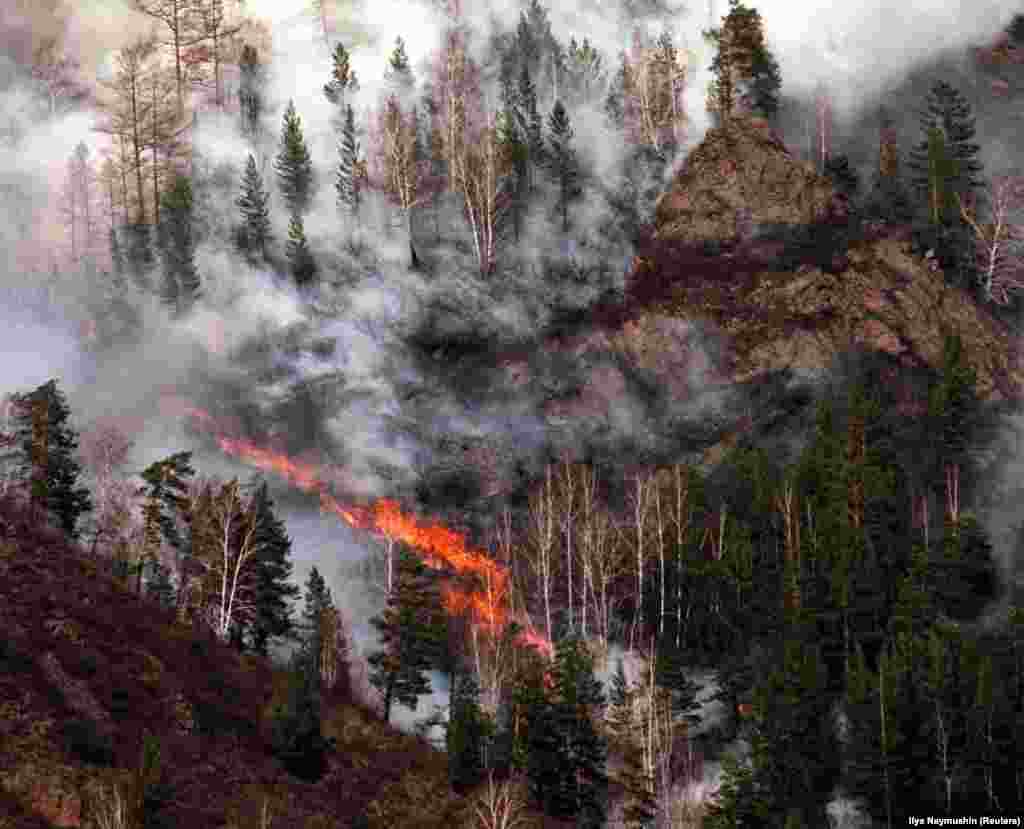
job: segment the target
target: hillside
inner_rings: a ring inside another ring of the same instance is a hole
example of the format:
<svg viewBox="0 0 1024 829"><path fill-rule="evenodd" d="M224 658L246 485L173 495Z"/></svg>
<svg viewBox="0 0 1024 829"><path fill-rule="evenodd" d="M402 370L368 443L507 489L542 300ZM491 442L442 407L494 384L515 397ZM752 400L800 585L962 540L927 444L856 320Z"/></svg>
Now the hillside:
<svg viewBox="0 0 1024 829"><path fill-rule="evenodd" d="M452 825L470 804L448 788L446 756L421 739L384 725L377 714L353 702L329 700L323 730L337 741L326 776L313 785L289 777L271 756L267 738L267 718L284 691L284 675L262 659L240 655L203 632L182 627L150 602L139 599L54 531L40 529L8 501L0 505L0 688L0 825L12 829L91 826L90 815L112 805L110 785L130 791L144 733L157 737L161 751L160 807L152 825L206 827L439 827ZM271 819L260 824L265 803Z"/></svg>

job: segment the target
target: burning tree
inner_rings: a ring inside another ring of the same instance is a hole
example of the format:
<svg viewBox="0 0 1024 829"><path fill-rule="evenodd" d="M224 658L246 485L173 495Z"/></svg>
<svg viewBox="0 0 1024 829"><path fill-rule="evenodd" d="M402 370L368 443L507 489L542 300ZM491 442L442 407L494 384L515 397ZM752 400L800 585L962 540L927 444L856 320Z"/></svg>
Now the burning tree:
<svg viewBox="0 0 1024 829"><path fill-rule="evenodd" d="M1010 302L1010 293L1020 290L1024 285L1024 226L1010 223L1011 214L1024 207L1024 178L1006 175L993 178L986 186L983 197L989 206L991 221L980 224L973 208L955 193L962 217L974 232L974 246L979 268L979 277L987 300L1003 305Z"/></svg>

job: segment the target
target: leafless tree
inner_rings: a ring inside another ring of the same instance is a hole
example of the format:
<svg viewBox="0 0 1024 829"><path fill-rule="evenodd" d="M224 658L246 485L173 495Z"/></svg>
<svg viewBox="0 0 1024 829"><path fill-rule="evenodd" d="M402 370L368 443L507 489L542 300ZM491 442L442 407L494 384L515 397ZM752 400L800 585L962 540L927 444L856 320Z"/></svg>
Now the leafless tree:
<svg viewBox="0 0 1024 829"><path fill-rule="evenodd" d="M995 178L986 184L984 199L989 204L990 222L979 223L971 205L967 204L956 194L962 216L974 232L976 256L981 270L982 284L988 299L1004 305L1009 303L1011 293L1024 289L1024 225L1011 224L1011 217L1024 206L1024 177L1006 175Z"/></svg>
<svg viewBox="0 0 1024 829"><path fill-rule="evenodd" d="M137 10L160 23L167 32L167 39L158 41L159 45L170 47L173 53L175 72L175 80L178 114L183 116L185 109L185 79L184 53L186 49L203 41L207 36L200 28L199 5L198 0L134 0L134 5Z"/></svg>
<svg viewBox="0 0 1024 829"><path fill-rule="evenodd" d="M409 242L411 264L414 268L418 264L412 236L412 210L425 199L424 186L426 160L417 158L415 149L417 125L411 114L404 114L397 96L393 95L386 101L381 123L383 140L383 169L385 173L385 188L401 208L405 221Z"/></svg>
<svg viewBox="0 0 1024 829"><path fill-rule="evenodd" d="M521 781L513 779L495 783L493 771L488 774L487 786L478 793L473 803L475 818L473 825L477 829L514 829L528 825L528 816L526 812L526 801L525 788Z"/></svg>
<svg viewBox="0 0 1024 829"><path fill-rule="evenodd" d="M133 443L117 426L110 423L101 423L83 433L80 451L86 467L94 479L93 491L95 504L94 517L95 525L91 553L95 555L106 547L112 551L118 539L123 538L129 527L134 509L134 489L128 479L123 474Z"/></svg>
<svg viewBox="0 0 1024 829"><path fill-rule="evenodd" d="M456 183L464 198L466 215L470 225L481 275L490 275L496 266L498 235L500 224L504 216L503 180L509 170L495 124L491 123L480 132L479 140L470 145L466 144L454 158L454 176Z"/></svg>
<svg viewBox="0 0 1024 829"><path fill-rule="evenodd" d="M630 636L630 649L634 647L637 633L643 634L645 622L643 612L644 580L647 564L646 558L649 548L650 519L654 499L655 481L653 474L638 472L634 473L632 490L628 497L630 513L632 545L635 553L636 571L636 593L634 619Z"/></svg>
<svg viewBox="0 0 1024 829"><path fill-rule="evenodd" d="M136 222L143 225L147 221L143 185L143 156L146 150L146 128L151 115L147 86L149 72L154 68L155 43L150 40L140 40L118 52L115 58L115 78L104 85L114 98L106 107L106 119L96 127L97 131L116 137L122 141L135 177L136 191Z"/></svg>
<svg viewBox="0 0 1024 829"><path fill-rule="evenodd" d="M243 28L242 24L233 21L234 15L229 14L224 0L195 0L197 5L198 31L201 38L206 43L206 47L200 54L203 61L212 67L212 81L214 89L214 100L217 108L224 108L225 98L223 92L223 66L226 46L234 36L239 34Z"/></svg>
<svg viewBox="0 0 1024 829"><path fill-rule="evenodd" d="M567 605L570 630L575 628L574 574L573 561L577 553L574 543L574 533L578 515L578 497L580 470L566 457L559 465L556 480L557 499L564 556L567 593Z"/></svg>
<svg viewBox="0 0 1024 829"><path fill-rule="evenodd" d="M553 628L551 614L551 601L556 567L558 518L553 485L553 471L550 464L546 467L544 482L529 497L529 543L530 553L529 562L535 576L539 581L543 602L545 617L547 638L551 641Z"/></svg>
<svg viewBox="0 0 1024 829"><path fill-rule="evenodd" d="M95 195L93 186L96 178L89 156L89 149L84 141L78 144L69 160L63 195L62 214L71 235L71 254L73 262L78 262L81 256L93 248L95 241L94 206Z"/></svg>
<svg viewBox="0 0 1024 829"><path fill-rule="evenodd" d="M74 101L83 98L85 94L81 85L75 77L80 63L64 53L57 38L48 37L37 47L33 55L32 77L43 86L49 105L49 113L51 117L57 115L65 107Z"/></svg>

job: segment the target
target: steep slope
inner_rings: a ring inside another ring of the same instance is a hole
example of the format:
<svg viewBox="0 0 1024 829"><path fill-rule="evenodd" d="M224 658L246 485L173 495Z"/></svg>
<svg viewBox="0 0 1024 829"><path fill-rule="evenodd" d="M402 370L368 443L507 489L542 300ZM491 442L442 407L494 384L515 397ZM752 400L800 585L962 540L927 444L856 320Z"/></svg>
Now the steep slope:
<svg viewBox="0 0 1024 829"><path fill-rule="evenodd" d="M386 727L366 708L341 700L329 701L323 730L338 741L325 778L312 785L286 775L269 751L267 726L274 704L282 698L285 677L262 658L242 657L202 632L177 625L170 615L132 593L56 533L39 527L10 502L0 502L0 825L20 829L90 825L94 807L109 807L113 783L130 793L144 732L158 737L161 755L161 808L154 814L155 826L260 827L263 803L268 803L271 827L349 827L360 814L369 818L368 826L441 827L459 819L470 803L448 789L446 756L421 740Z"/></svg>

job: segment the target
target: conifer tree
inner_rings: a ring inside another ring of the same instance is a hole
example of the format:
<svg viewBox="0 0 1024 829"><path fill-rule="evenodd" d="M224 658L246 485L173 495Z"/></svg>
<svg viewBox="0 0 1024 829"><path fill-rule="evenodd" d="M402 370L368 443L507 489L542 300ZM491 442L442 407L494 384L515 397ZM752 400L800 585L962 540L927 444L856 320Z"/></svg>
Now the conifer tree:
<svg viewBox="0 0 1024 829"><path fill-rule="evenodd" d="M325 96L330 102L337 105L346 104L345 94L356 92L359 88L356 74L350 65L350 54L343 44L338 43L335 47L332 57L333 65L331 79L323 88Z"/></svg>
<svg viewBox="0 0 1024 829"><path fill-rule="evenodd" d="M480 705L480 689L475 677L469 671L456 675L452 688L449 719L446 734L446 744L449 767L449 781L456 792L465 792L481 782L488 764L487 745L491 732L490 724Z"/></svg>
<svg viewBox="0 0 1024 829"><path fill-rule="evenodd" d="M239 241L245 250L266 257L266 247L271 238L271 228L269 214L269 194L264 189L262 177L257 168L255 159L251 153L247 157L246 169L242 181L242 193L235 203L240 211L242 220Z"/></svg>
<svg viewBox="0 0 1024 829"><path fill-rule="evenodd" d="M970 105L957 89L944 81L933 84L920 117L922 140L911 152L908 166L912 172L912 184L919 194L926 197L928 219L934 241L933 246L943 267L954 270L963 284L972 276L973 257L967 255L969 230L956 207L958 197L963 204L973 204L973 196L982 183L980 177L982 166L977 157L980 146L972 141L976 133L975 120Z"/></svg>
<svg viewBox="0 0 1024 829"><path fill-rule="evenodd" d="M431 592L430 580L425 564L404 548L398 560L396 579L386 605L381 614L371 619L371 623L380 635L382 649L368 656L371 684L383 695L384 721L389 721L392 704L396 702L415 711L420 695L430 693L431 684L427 673L440 639L437 608Z"/></svg>
<svg viewBox="0 0 1024 829"><path fill-rule="evenodd" d="M654 781L644 768L642 750L635 736L633 701L636 691L630 688L625 672L623 660L619 657L616 670L612 677L608 702L608 721L609 729L622 755L622 764L614 779L624 788L623 819L625 829L643 829L654 821L657 814L657 804L654 792Z"/></svg>
<svg viewBox="0 0 1024 829"><path fill-rule="evenodd" d="M741 103L749 110L756 110L771 120L778 111L778 96L781 83L777 64L766 45L760 12L747 6L740 0L730 0L730 10L724 19L721 27L711 29L704 33L705 38L718 48L710 68L715 74L708 98L708 106L724 122L731 116L737 103Z"/></svg>
<svg viewBox="0 0 1024 829"><path fill-rule="evenodd" d="M170 189L163 194L161 201L160 233L164 275L163 299L174 312L188 312L200 295L200 278L195 265L195 240L193 230L193 196L191 182L187 177L177 174Z"/></svg>
<svg viewBox="0 0 1024 829"><path fill-rule="evenodd" d="M880 107L879 144L878 164L872 182L872 190L867 204L871 213L886 221L909 221L912 215L912 205L903 184L900 166L900 158L892 119L886 107Z"/></svg>
<svg viewBox="0 0 1024 829"><path fill-rule="evenodd" d="M573 144L574 134L564 107L559 99L555 104L549 119L549 142L550 150L547 156L549 170L557 183L559 195L557 205L562 215L562 230L567 233L569 228L568 213L569 203L581 195L579 164Z"/></svg>
<svg viewBox="0 0 1024 829"><path fill-rule="evenodd" d="M497 138L501 146L504 157L511 172L510 199L509 207L512 217L515 242L519 243L523 218L527 205L527 198L529 190L529 150L523 133L519 125L514 104L510 104L499 117L497 128Z"/></svg>
<svg viewBox="0 0 1024 829"><path fill-rule="evenodd" d="M272 724L271 742L275 753L289 773L305 781L314 782L322 777L327 767L327 753L333 746L333 741L323 736L319 674L314 656L305 647L294 654L291 661L287 696L284 702L275 708Z"/></svg>
<svg viewBox="0 0 1024 829"><path fill-rule="evenodd" d="M292 635L294 626L291 602L299 597L299 588L290 581L292 572L291 543L283 522L275 514L267 485L264 481L256 491L253 504L254 518L256 522L254 545L257 552L254 564L254 617L252 623L252 642L254 650L261 655L266 655L269 641L276 638L284 638Z"/></svg>
<svg viewBox="0 0 1024 829"><path fill-rule="evenodd" d="M288 237L286 244L286 256L293 276L296 282L300 287L309 285L314 281L317 269L305 236L302 217L297 213L293 213L290 221Z"/></svg>
<svg viewBox="0 0 1024 829"><path fill-rule="evenodd" d="M538 107L536 90L525 62L521 70L518 87L518 102L517 115L519 132L524 136L531 170L530 192L536 188L536 171L544 167L545 149L542 126L542 119Z"/></svg>
<svg viewBox="0 0 1024 829"><path fill-rule="evenodd" d="M242 129L244 134L254 137L258 135L260 121L264 107L264 72L256 48L248 44L244 44L239 62L240 78L238 95Z"/></svg>
<svg viewBox="0 0 1024 829"><path fill-rule="evenodd" d="M11 396L15 439L24 454L21 469L23 478L28 481L33 508L52 513L62 530L73 539L78 539L78 519L93 508L89 489L79 484L83 469L77 458L78 436L70 422L71 411L56 380L51 380L32 391Z"/></svg>
<svg viewBox="0 0 1024 829"><path fill-rule="evenodd" d="M401 36L397 36L395 40L395 46L388 58L388 64L385 73L385 80L393 94L397 94L400 101L414 89L414 79L411 66L405 48L405 42Z"/></svg>
<svg viewBox="0 0 1024 829"><path fill-rule="evenodd" d="M141 592L143 569L158 560L161 543L167 543L175 552L184 553L186 545L181 532L181 524L190 523L189 483L196 472L191 464L192 452L175 453L151 464L140 474L146 486L142 490L143 504L144 539L138 567L138 578L137 589Z"/></svg>
<svg viewBox="0 0 1024 829"><path fill-rule="evenodd" d="M359 147L356 138L353 107L347 104L341 140L338 147L339 159L336 182L337 197L339 206L350 214L353 220L358 220L359 208L361 200L361 188L358 175Z"/></svg>
<svg viewBox="0 0 1024 829"><path fill-rule="evenodd" d="M313 172L312 163L308 147L303 137L300 117L296 113L293 101L289 101L284 116L279 152L275 164L281 194L290 213L295 214L303 214L309 207L312 199L313 181Z"/></svg>

